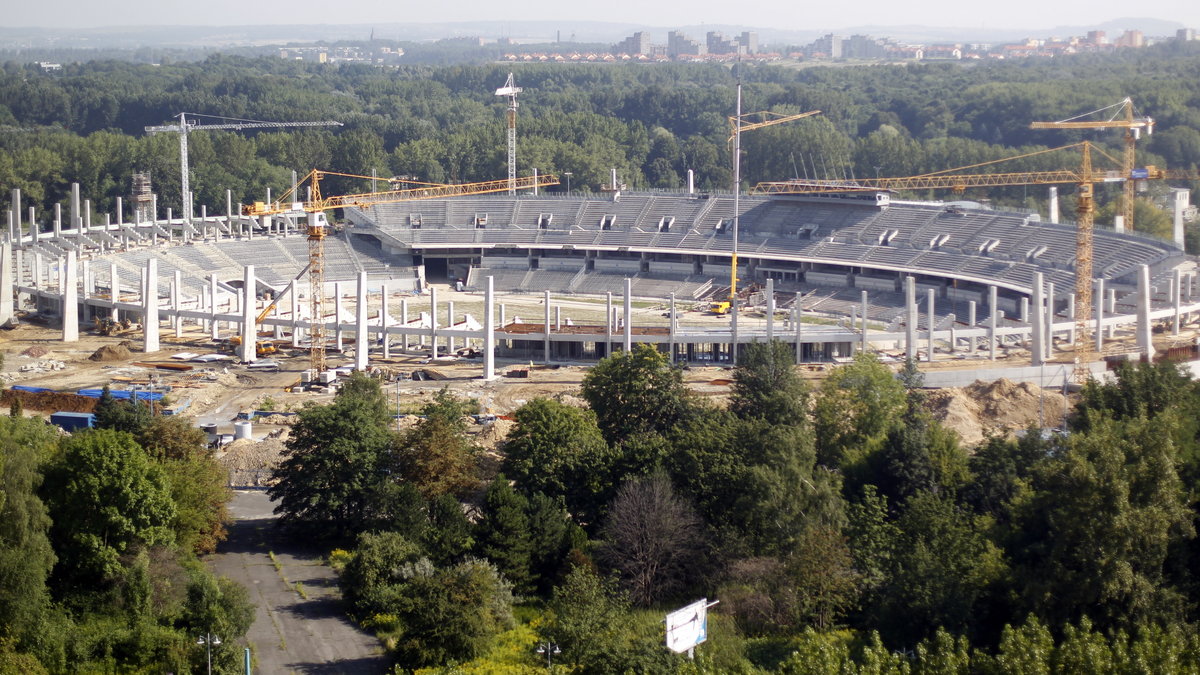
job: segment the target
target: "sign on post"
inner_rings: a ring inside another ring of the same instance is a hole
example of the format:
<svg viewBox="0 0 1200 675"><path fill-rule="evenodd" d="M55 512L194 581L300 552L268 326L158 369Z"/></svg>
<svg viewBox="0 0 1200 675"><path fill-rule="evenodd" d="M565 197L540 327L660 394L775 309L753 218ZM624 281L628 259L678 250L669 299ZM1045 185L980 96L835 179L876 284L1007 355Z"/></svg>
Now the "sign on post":
<svg viewBox="0 0 1200 675"><path fill-rule="evenodd" d="M689 652L697 645L703 643L707 637L707 609L710 605L706 598L697 601L668 614L666 618L666 647L672 651L678 653Z"/></svg>

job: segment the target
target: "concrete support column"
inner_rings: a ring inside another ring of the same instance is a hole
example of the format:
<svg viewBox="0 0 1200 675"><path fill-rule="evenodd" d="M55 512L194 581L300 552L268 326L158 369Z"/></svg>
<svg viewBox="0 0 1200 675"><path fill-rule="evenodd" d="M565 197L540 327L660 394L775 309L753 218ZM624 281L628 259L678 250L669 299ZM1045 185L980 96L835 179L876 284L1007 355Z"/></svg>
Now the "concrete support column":
<svg viewBox="0 0 1200 675"><path fill-rule="evenodd" d="M52 233L52 238L57 239L61 238L63 229L62 224L62 206L59 202L54 205L54 212L51 231ZM30 231L36 233L36 228L34 221L30 220ZM36 235L35 233L34 239L36 240Z"/></svg>
<svg viewBox="0 0 1200 675"><path fill-rule="evenodd" d="M1043 364L1045 359L1045 349L1044 345L1045 335L1044 321L1045 317L1043 272L1035 272L1033 276L1032 299L1030 315L1031 341L1030 345L1032 365L1039 366Z"/></svg>
<svg viewBox="0 0 1200 675"><path fill-rule="evenodd" d="M431 354L432 358L437 358L438 354L437 333L437 292L435 286L431 285L429 287L431 303L430 316L430 324L431 347L432 351Z"/></svg>
<svg viewBox="0 0 1200 675"><path fill-rule="evenodd" d="M143 294L142 298L143 312L144 353L154 353L160 351L158 297L157 287L158 281L158 263L157 258L152 256L147 261L146 267L144 268L146 281L143 287Z"/></svg>
<svg viewBox="0 0 1200 675"><path fill-rule="evenodd" d="M124 218L123 209L123 199L119 195L116 199L116 223L118 227L122 226L124 223L123 216Z"/></svg>
<svg viewBox="0 0 1200 675"><path fill-rule="evenodd" d="M997 287L993 285L989 287L989 302L990 322L988 338L989 348L989 356L990 360L995 361L997 356L997 329L999 320L997 303L998 301L998 294Z"/></svg>
<svg viewBox="0 0 1200 675"><path fill-rule="evenodd" d="M1184 220L1184 214L1189 205L1190 197L1190 191L1183 189L1175 189L1173 192L1173 241L1176 247L1181 250L1185 249Z"/></svg>
<svg viewBox="0 0 1200 675"><path fill-rule="evenodd" d="M1150 301L1151 293L1149 269L1148 265L1140 265L1138 269L1137 286L1137 345L1143 358L1148 361L1153 359L1155 352L1152 340L1152 329L1150 317L1151 302Z"/></svg>
<svg viewBox="0 0 1200 675"><path fill-rule="evenodd" d="M1070 293L1067 297L1067 310L1066 314L1070 323L1069 324L1068 343L1073 346L1077 343L1077 321L1075 320L1076 308L1076 297L1075 293Z"/></svg>
<svg viewBox="0 0 1200 675"><path fill-rule="evenodd" d="M70 201L69 204L70 208L69 213L70 218L68 222L68 228L76 227L82 217L81 210L81 203L80 186L78 182L71 183Z"/></svg>
<svg viewBox="0 0 1200 675"><path fill-rule="evenodd" d="M1030 302L1028 297L1023 296L1020 298L1019 315L1019 320L1024 323L1029 323L1030 306Z"/></svg>
<svg viewBox="0 0 1200 675"><path fill-rule="evenodd" d="M10 213L13 221L11 228L15 230L19 238L22 231L21 194L20 189L13 189L11 193ZM31 224L31 233L34 230ZM36 241L36 237L32 240Z"/></svg>
<svg viewBox="0 0 1200 675"><path fill-rule="evenodd" d="M1114 231L1118 233L1125 233L1125 226L1124 219L1122 215L1115 215L1114 218Z"/></svg>
<svg viewBox="0 0 1200 675"><path fill-rule="evenodd" d="M561 305L556 305L554 308L554 323L555 331L561 331L562 323L562 309Z"/></svg>
<svg viewBox="0 0 1200 675"><path fill-rule="evenodd" d="M343 341L344 335L342 328L343 296L342 291L341 282L334 282L334 289L335 323L335 336L336 348L339 352L343 351L344 347Z"/></svg>
<svg viewBox="0 0 1200 675"><path fill-rule="evenodd" d="M44 290L46 286L45 278L47 274L45 268L44 256L39 252L35 252L34 257L34 265L32 271L33 282L32 285L39 290Z"/></svg>
<svg viewBox="0 0 1200 675"><path fill-rule="evenodd" d="M868 350L868 311L869 307L867 290L861 290L861 352L865 354Z"/></svg>
<svg viewBox="0 0 1200 675"><path fill-rule="evenodd" d="M1110 315L1116 315L1116 289L1108 289L1107 304L1106 312ZM1110 340L1114 339L1116 327L1115 324L1109 324L1107 338Z"/></svg>
<svg viewBox="0 0 1200 675"><path fill-rule="evenodd" d="M217 320L218 290L217 275L209 275L209 305L208 309L210 313L209 329L211 339L216 341L219 337L219 321Z"/></svg>
<svg viewBox="0 0 1200 675"><path fill-rule="evenodd" d="M1178 268L1174 268L1171 281L1172 287L1173 309L1173 335L1179 335L1181 330L1181 314L1182 310L1181 287L1181 270Z"/></svg>
<svg viewBox="0 0 1200 675"><path fill-rule="evenodd" d="M730 362L733 366L737 364L738 356L739 332L739 323L740 303L738 297L730 297L731 304L730 308L731 326Z"/></svg>
<svg viewBox="0 0 1200 675"><path fill-rule="evenodd" d="M548 290L544 291L543 302L544 315L543 328L543 360L546 364L551 362L551 321L550 294Z"/></svg>
<svg viewBox="0 0 1200 675"><path fill-rule="evenodd" d="M77 342L79 338L79 315L77 281L78 276L76 252L70 249L66 256L65 265L60 269L59 288L61 302L63 342Z"/></svg>
<svg viewBox="0 0 1200 675"><path fill-rule="evenodd" d="M383 359L391 359L390 346L390 339L387 330L390 324L388 308L389 294L389 290L386 284L381 284L381 311L380 318Z"/></svg>
<svg viewBox="0 0 1200 675"><path fill-rule="evenodd" d="M368 365L368 356L370 341L368 322L367 283L367 273L360 271L357 279L356 300L356 337L354 366L356 370L365 371Z"/></svg>
<svg viewBox="0 0 1200 675"><path fill-rule="evenodd" d="M794 305L794 315L793 319L795 332L795 359L797 365L803 362L802 336L802 293L796 291Z"/></svg>
<svg viewBox="0 0 1200 675"><path fill-rule="evenodd" d="M624 281L623 318L623 347L626 352L632 351L632 308L631 285L631 279L627 278Z"/></svg>
<svg viewBox="0 0 1200 675"><path fill-rule="evenodd" d="M1058 224L1060 219L1058 193L1058 188L1053 186L1048 188L1049 196L1049 205L1048 209L1049 213L1049 221L1053 224Z"/></svg>
<svg viewBox="0 0 1200 675"><path fill-rule="evenodd" d="M676 359L676 330L677 326L676 305L676 298L674 293L672 292L669 299L669 330L668 343L671 362L674 363Z"/></svg>
<svg viewBox="0 0 1200 675"><path fill-rule="evenodd" d="M447 355L453 355L456 348L456 342L453 331L455 323L454 303L452 300L447 302L447 328L448 328L446 341L447 347Z"/></svg>
<svg viewBox="0 0 1200 675"><path fill-rule="evenodd" d="M244 282L242 291L241 314L241 334L240 357L242 362L249 363L256 360L257 329L255 325L256 293L256 287L257 283L253 265L247 265L244 269Z"/></svg>
<svg viewBox="0 0 1200 675"><path fill-rule="evenodd" d="M934 331L936 322L935 303L935 293L934 289L927 289L926 297L927 299L927 315L928 319L927 332L927 361L931 363L934 359Z"/></svg>
<svg viewBox="0 0 1200 675"><path fill-rule="evenodd" d="M613 300L611 291L606 291L606 316L605 325L606 355L611 355L612 351L613 333Z"/></svg>
<svg viewBox="0 0 1200 675"><path fill-rule="evenodd" d="M171 306L174 313L173 321L175 332L175 338L179 339L183 337L183 318L179 315L182 308L182 293L183 289L182 278L182 272L177 269L174 273L171 290Z"/></svg>
<svg viewBox="0 0 1200 675"><path fill-rule="evenodd" d="M968 301L968 319L967 323L969 328L974 329L977 323L977 302L972 300L973 301ZM977 345L977 339L973 336L968 339L968 353L973 355L976 351Z"/></svg>
<svg viewBox="0 0 1200 675"><path fill-rule="evenodd" d="M408 303L407 299L401 299L401 325L407 328L409 323L408 308ZM406 332L401 335L402 343L402 348L406 353L409 348L409 334Z"/></svg>
<svg viewBox="0 0 1200 675"><path fill-rule="evenodd" d="M483 348L483 359L484 367L483 380L491 380L495 378L495 348L496 344L495 329L494 280L492 276L486 277L484 301L484 316L483 329L484 333Z"/></svg>
<svg viewBox="0 0 1200 675"><path fill-rule="evenodd" d="M1103 352L1104 340L1104 336L1102 326L1102 321L1104 317L1104 298L1105 282L1103 278L1095 278L1094 296L1097 300L1095 303L1095 327L1094 331L1095 345L1096 352L1099 354Z"/></svg>
<svg viewBox="0 0 1200 675"><path fill-rule="evenodd" d="M19 233L15 225L14 214L12 208L6 212L7 216L7 223L8 241L13 242L19 242Z"/></svg>
<svg viewBox="0 0 1200 675"><path fill-rule="evenodd" d="M906 335L905 350L906 358L916 362L918 358L917 333L918 316L915 278L909 275L905 280L905 297Z"/></svg>
<svg viewBox="0 0 1200 675"><path fill-rule="evenodd" d="M290 286L289 290L291 311L291 326L292 346L296 348L300 347L303 329L300 315L301 309L300 299L297 285L294 281Z"/></svg>
<svg viewBox="0 0 1200 675"><path fill-rule="evenodd" d="M9 239L0 244L0 325L5 324L13 318L15 313L14 296L13 251L13 241Z"/></svg>
<svg viewBox="0 0 1200 675"><path fill-rule="evenodd" d="M774 339L774 317L775 311L774 288L774 279L768 278L766 282L766 311L767 315L766 336L767 341L770 342Z"/></svg>

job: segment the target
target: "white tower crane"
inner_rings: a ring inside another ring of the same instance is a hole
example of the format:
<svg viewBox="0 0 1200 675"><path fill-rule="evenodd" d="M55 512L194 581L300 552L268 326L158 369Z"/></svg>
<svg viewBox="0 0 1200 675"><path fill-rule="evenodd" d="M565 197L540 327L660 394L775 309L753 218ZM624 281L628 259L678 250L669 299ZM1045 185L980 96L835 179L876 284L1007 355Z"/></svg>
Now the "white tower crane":
<svg viewBox="0 0 1200 675"><path fill-rule="evenodd" d="M508 96L509 104L507 112L508 175L508 194L515 195L516 191L516 117L518 105L516 96L523 89L515 86L513 73L509 72L505 85L495 91L495 96Z"/></svg>
<svg viewBox="0 0 1200 675"><path fill-rule="evenodd" d="M307 122L275 122L237 119L182 112L178 114L179 123L159 126L146 126L145 131L151 134L165 132L179 133L180 145L181 179L181 206L184 222L190 223L192 216L192 205L189 175L188 142L188 133L192 131L205 130L236 130L272 128L342 126L341 122L329 121ZM233 120L232 122L216 124L198 124L188 119L188 115L195 117L212 117L216 119Z"/></svg>

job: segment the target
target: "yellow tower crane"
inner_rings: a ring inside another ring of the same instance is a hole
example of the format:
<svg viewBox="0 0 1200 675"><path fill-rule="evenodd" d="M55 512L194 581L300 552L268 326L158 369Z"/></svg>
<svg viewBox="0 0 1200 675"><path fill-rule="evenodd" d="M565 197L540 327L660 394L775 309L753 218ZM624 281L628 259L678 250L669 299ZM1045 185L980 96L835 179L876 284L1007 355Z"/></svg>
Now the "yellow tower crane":
<svg viewBox="0 0 1200 675"><path fill-rule="evenodd" d="M998 160L918 176L847 180L800 180L758 183L751 194L809 194L863 192L891 190L949 189L960 193L968 188L1031 185L1073 184L1077 186L1076 298L1075 315L1077 338L1075 344L1076 380L1081 383L1091 377L1087 365L1095 358L1089 331L1092 312L1092 276L1094 213L1094 187L1096 183L1129 183L1134 180L1197 180L1200 175L1184 171L1169 171L1150 166L1136 173L1125 169L1124 164L1088 142L1078 143ZM1005 173L960 173L1001 163L1069 149L1079 149L1082 155L1079 170L1013 172ZM1119 169L1096 171L1092 162L1093 151L1105 156Z"/></svg>
<svg viewBox="0 0 1200 675"><path fill-rule="evenodd" d="M327 235L328 222L324 211L348 207L366 207L370 205L503 192L511 188L526 189L559 185L558 179L552 175L460 184L440 184L411 181L392 181L401 187L387 191L326 196L321 193L320 181L327 176L334 176L370 180L375 177L318 170L313 170L272 203L257 202L243 207L243 215L258 216L286 213L307 214L307 237L309 245L310 319L310 368L317 373L326 371L326 355L324 289L324 240ZM306 182L311 186L307 201L291 201Z"/></svg>
<svg viewBox="0 0 1200 675"><path fill-rule="evenodd" d="M1080 129L1111 129L1116 128L1125 130L1124 138L1125 142L1122 171L1127 178L1131 177L1136 167L1136 142L1143 129L1149 135L1153 133L1154 120L1149 117L1136 117L1132 100L1128 96L1120 102L1101 109L1056 122L1032 122L1030 129L1057 129L1061 130ZM1135 185L1133 180L1125 180L1120 209L1125 226L1133 230L1134 224L1134 205ZM1117 111L1107 120L1085 120L1084 118L1114 110Z"/></svg>

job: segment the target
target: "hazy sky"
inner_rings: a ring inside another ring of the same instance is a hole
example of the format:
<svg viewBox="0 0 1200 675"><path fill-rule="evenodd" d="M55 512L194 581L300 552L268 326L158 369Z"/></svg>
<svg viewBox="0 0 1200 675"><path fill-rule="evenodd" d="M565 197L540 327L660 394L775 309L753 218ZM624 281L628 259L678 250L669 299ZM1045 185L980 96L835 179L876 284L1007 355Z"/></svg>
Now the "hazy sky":
<svg viewBox="0 0 1200 675"><path fill-rule="evenodd" d="M4 26L70 27L140 25L352 24L406 22L422 23L479 20L609 21L666 27L712 23L808 30L865 25L910 25L982 28L1048 28L1061 25L1090 25L1128 16L1148 16L1200 28L1200 3L1195 0L1170 0L1140 5L1121 0L1050 2L1034 0L977 1L967 0L926 0L916 3L887 0L861 0L851 3L803 1L749 3L711 0L690 0L686 2L648 2L644 0L522 0L514 3L501 0L453 0L438 2L417 2L407 0L70 0L29 1L5 0Z"/></svg>

